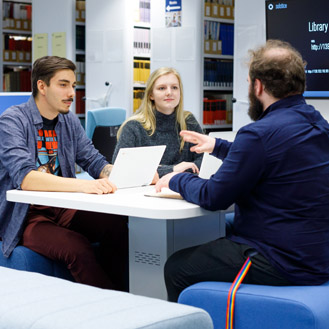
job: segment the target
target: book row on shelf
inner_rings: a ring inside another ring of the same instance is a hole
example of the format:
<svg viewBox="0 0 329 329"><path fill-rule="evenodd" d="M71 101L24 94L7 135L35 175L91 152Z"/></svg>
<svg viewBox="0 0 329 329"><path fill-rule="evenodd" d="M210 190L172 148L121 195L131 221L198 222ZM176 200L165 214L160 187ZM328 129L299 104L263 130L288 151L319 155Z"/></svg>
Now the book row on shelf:
<svg viewBox="0 0 329 329"><path fill-rule="evenodd" d="M231 104L231 95L223 95L221 99L213 99L203 98L203 125L226 125L232 123L232 108L228 105Z"/></svg>
<svg viewBox="0 0 329 329"><path fill-rule="evenodd" d="M135 89L133 92L133 112L135 112L140 106L142 102L143 97L144 97L145 90L143 89Z"/></svg>
<svg viewBox="0 0 329 329"><path fill-rule="evenodd" d="M234 43L234 24L229 24L211 21L204 20L204 53L210 54L233 55Z"/></svg>
<svg viewBox="0 0 329 329"><path fill-rule="evenodd" d="M85 85L85 62L77 61L76 62L76 77L77 85L82 86L80 85Z"/></svg>
<svg viewBox="0 0 329 329"><path fill-rule="evenodd" d="M151 0L137 0L137 3L135 3L134 19L136 23L137 22L150 23L150 4Z"/></svg>
<svg viewBox="0 0 329 329"><path fill-rule="evenodd" d="M142 55L146 55L150 56L151 49L150 36L150 29L140 28L134 28L134 33L133 52L135 56Z"/></svg>
<svg viewBox="0 0 329 329"><path fill-rule="evenodd" d="M85 22L85 1L76 0L76 21L79 22Z"/></svg>
<svg viewBox="0 0 329 329"><path fill-rule="evenodd" d="M3 21L3 29L31 30L32 7L32 5L19 3L9 2L3 2L3 15L2 13Z"/></svg>
<svg viewBox="0 0 329 329"><path fill-rule="evenodd" d="M7 34L3 35L3 58L4 62L31 62L32 42L32 37L14 36Z"/></svg>
<svg viewBox="0 0 329 329"><path fill-rule="evenodd" d="M76 25L76 49L79 50L85 50L85 26Z"/></svg>
<svg viewBox="0 0 329 329"><path fill-rule="evenodd" d="M83 73L76 71L76 80L77 86L85 86L85 73Z"/></svg>
<svg viewBox="0 0 329 329"><path fill-rule="evenodd" d="M139 83L144 84L146 83L148 78L149 78L150 72L150 60L144 60L134 59L134 63L133 76L134 83Z"/></svg>
<svg viewBox="0 0 329 329"><path fill-rule="evenodd" d="M233 61L229 60L211 59L205 59L204 64L204 87L233 87Z"/></svg>
<svg viewBox="0 0 329 329"><path fill-rule="evenodd" d="M3 74L3 90L6 92L16 92L20 91L23 92L27 92L31 91L31 71L27 69L23 70L15 71L11 71Z"/></svg>
<svg viewBox="0 0 329 329"><path fill-rule="evenodd" d="M75 113L78 114L85 114L85 100L83 99L85 96L85 90L83 89L79 89L77 90L76 91L75 101L76 105L76 109Z"/></svg>
<svg viewBox="0 0 329 329"><path fill-rule="evenodd" d="M3 20L3 29L7 29L21 31L31 31L32 25L32 24L31 20L25 19L10 19L8 18Z"/></svg>
<svg viewBox="0 0 329 329"><path fill-rule="evenodd" d="M232 0L207 0L205 1L204 12L205 16L214 18L229 19L234 19L234 1Z"/></svg>

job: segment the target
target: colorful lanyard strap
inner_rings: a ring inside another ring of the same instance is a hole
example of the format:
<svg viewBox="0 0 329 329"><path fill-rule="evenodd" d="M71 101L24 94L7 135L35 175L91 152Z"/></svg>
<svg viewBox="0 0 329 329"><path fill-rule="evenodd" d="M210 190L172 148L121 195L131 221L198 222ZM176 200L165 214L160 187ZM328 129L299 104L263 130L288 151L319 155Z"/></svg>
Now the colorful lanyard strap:
<svg viewBox="0 0 329 329"><path fill-rule="evenodd" d="M227 302L226 319L226 324L225 329L233 329L233 321L234 313L235 299L236 293L239 287L247 273L251 265L251 261L249 257L248 257L239 272L232 284L229 291L228 296Z"/></svg>

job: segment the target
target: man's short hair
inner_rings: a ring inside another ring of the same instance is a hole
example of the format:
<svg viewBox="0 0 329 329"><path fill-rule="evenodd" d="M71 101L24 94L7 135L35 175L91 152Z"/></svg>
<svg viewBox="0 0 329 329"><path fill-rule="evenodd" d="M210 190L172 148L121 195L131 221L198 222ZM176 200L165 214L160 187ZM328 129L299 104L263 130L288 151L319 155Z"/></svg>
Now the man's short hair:
<svg viewBox="0 0 329 329"><path fill-rule="evenodd" d="M32 72L32 93L33 97L36 97L38 93L38 89L37 84L38 80L41 80L45 82L47 86L49 86L51 78L58 72L56 71L68 69L74 72L76 68L75 64L70 60L61 57L55 56L45 56L38 59L33 63Z"/></svg>
<svg viewBox="0 0 329 329"><path fill-rule="evenodd" d="M280 99L292 95L301 94L305 91L306 83L305 66L307 62L304 62L300 53L288 43L280 40L268 40L265 45L254 51L250 51L251 59L249 65L249 76L252 84L257 79L259 79L265 87L266 92L276 98Z"/></svg>

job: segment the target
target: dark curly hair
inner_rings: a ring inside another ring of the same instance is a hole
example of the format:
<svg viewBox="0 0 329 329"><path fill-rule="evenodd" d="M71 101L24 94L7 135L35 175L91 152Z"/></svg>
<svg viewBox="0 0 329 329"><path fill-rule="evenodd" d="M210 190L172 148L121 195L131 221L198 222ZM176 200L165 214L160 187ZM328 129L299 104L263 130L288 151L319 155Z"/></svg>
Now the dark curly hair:
<svg viewBox="0 0 329 329"><path fill-rule="evenodd" d="M33 97L36 97L38 93L38 89L37 84L38 80L41 80L45 82L48 87L51 79L55 75L57 71L62 70L68 69L74 72L76 68L75 64L70 60L61 57L55 56L45 56L38 59L33 63L31 81L32 79L32 93Z"/></svg>
<svg viewBox="0 0 329 329"><path fill-rule="evenodd" d="M268 40L265 45L254 51L250 50L251 59L249 65L249 76L252 84L254 84L255 79L259 79L265 87L266 92L276 98L280 99L292 95L301 94L305 91L306 85L306 80L305 69L306 63L299 52L288 43L280 40Z"/></svg>

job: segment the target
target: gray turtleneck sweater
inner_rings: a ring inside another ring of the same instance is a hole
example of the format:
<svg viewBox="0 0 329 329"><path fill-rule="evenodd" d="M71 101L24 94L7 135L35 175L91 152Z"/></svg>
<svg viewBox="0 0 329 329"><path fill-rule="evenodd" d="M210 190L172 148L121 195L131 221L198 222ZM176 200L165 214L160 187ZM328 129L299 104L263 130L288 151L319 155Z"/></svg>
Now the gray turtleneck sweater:
<svg viewBox="0 0 329 329"><path fill-rule="evenodd" d="M114 162L120 148L146 146L163 145L167 146L158 168L158 173L160 177L168 173L173 171L173 166L185 161L186 162L194 162L200 170L200 167L203 155L194 153L190 151L191 143L185 143L181 153L180 150L180 140L179 133L181 129L176 121L176 114L175 112L169 115L156 111L156 129L153 135L150 137L148 133L137 120L129 121L124 125L113 155L112 164ZM195 118L191 113L186 120L187 130L195 131L203 134L203 131Z"/></svg>

